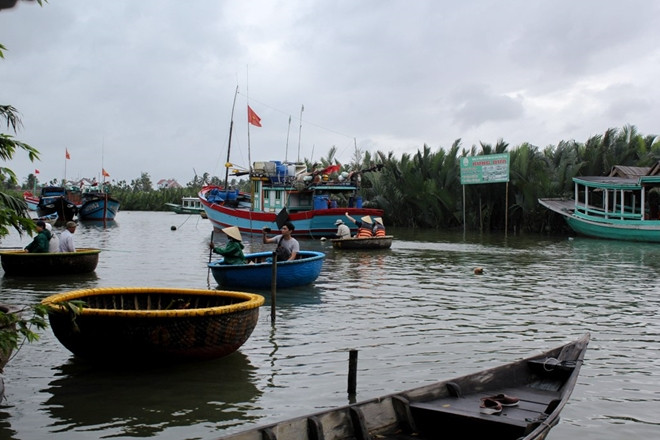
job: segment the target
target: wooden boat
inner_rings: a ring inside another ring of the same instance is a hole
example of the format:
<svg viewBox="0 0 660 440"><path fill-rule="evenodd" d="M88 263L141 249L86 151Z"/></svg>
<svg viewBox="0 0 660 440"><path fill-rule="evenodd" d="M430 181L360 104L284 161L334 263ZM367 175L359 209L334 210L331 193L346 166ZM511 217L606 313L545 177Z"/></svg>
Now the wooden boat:
<svg viewBox="0 0 660 440"><path fill-rule="evenodd" d="M202 214L206 215L203 207L198 197L182 197L180 204L170 203L165 203L166 206L172 211L178 214Z"/></svg>
<svg viewBox="0 0 660 440"><path fill-rule="evenodd" d="M578 234L596 238L648 242L660 242L660 175L645 175L637 177L603 176L573 178L575 194L574 199L547 198L539 199L539 203L550 210L563 216L570 228Z"/></svg>
<svg viewBox="0 0 660 440"><path fill-rule="evenodd" d="M273 424L222 437L227 440L310 440L314 439L335 440L358 439L401 440L433 440L446 437L472 439L490 438L501 440L540 440L545 438L552 427L559 423L559 416L574 388L590 337L587 333L580 339L532 357L444 382L440 382L342 407ZM498 414L486 414L480 407L483 398L501 394L516 397L520 401L514 406L504 406Z"/></svg>
<svg viewBox="0 0 660 440"><path fill-rule="evenodd" d="M119 211L120 203L117 199L111 196L107 192L101 191L87 191L82 194L82 202L78 210L78 218L81 220L114 220L118 211Z"/></svg>
<svg viewBox="0 0 660 440"><path fill-rule="evenodd" d="M78 203L74 200L72 200L70 195L64 187L58 186L46 186L41 189L39 200L37 207L37 216L44 217L57 212L58 218L58 223L62 224L73 219L78 211Z"/></svg>
<svg viewBox="0 0 660 440"><path fill-rule="evenodd" d="M210 359L225 356L234 352L249 338L258 320L259 308L264 302L264 298L258 294L211 290L158 288L152 287L119 287L80 290L51 296L43 300L42 304L50 306L49 321L55 335L64 346L77 356L88 359L129 363L155 360ZM84 306L77 314L71 315L71 301L84 301Z"/></svg>
<svg viewBox="0 0 660 440"><path fill-rule="evenodd" d="M386 236L377 237L357 238L331 239L331 241L333 248L340 249L357 249L361 250L372 249L387 249L391 247L393 236L388 235Z"/></svg>
<svg viewBox="0 0 660 440"><path fill-rule="evenodd" d="M39 203L39 197L35 196L32 192L28 191L24 191L23 195L24 201L25 201L27 205L29 210L34 211L36 211Z"/></svg>
<svg viewBox="0 0 660 440"><path fill-rule="evenodd" d="M245 255L249 264L235 265L224 264L223 259L207 264L219 286L228 287L270 289L272 280L272 261L266 261L272 256L273 252L259 252ZM276 283L278 288L284 288L301 286L313 283L319 276L325 256L323 252L311 251L299 251L297 259L289 261L277 261Z"/></svg>
<svg viewBox="0 0 660 440"><path fill-rule="evenodd" d="M76 252L38 253L29 253L24 250L9 250L0 252L0 262L6 275L35 277L53 275L66 275L93 272L97 266L100 252L100 249L88 248L78 248Z"/></svg>

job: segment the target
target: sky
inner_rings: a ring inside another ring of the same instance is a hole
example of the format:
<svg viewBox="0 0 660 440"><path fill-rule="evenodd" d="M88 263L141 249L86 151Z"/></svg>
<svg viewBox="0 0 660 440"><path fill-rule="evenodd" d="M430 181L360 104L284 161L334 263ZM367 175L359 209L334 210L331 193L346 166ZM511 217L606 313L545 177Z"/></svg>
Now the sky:
<svg viewBox="0 0 660 440"><path fill-rule="evenodd" d="M339 163L351 163L356 151L392 153L397 158L429 147L434 151L450 148L455 141L468 150L475 145L507 142L512 149L526 142L541 148L571 139L581 143L612 128L634 125L643 136L660 134L657 106L660 101L660 3L643 0L620 2L589 0L516 1L376 0L197 0L189 2L166 0L51 0L40 7L36 2L19 0L15 8L0 10L0 42L6 49L0 63L0 104L10 104L19 110L23 125L14 137L40 150L41 160L32 164L21 151L6 165L15 171L21 183L38 168L39 181L100 177L103 168L115 182L135 180L147 172L153 182L172 178L184 185L204 173L224 177L231 129L230 163L246 170L253 161L317 161L335 146ZM247 124L247 105L261 118L261 128ZM0 132L15 135L3 124Z"/></svg>

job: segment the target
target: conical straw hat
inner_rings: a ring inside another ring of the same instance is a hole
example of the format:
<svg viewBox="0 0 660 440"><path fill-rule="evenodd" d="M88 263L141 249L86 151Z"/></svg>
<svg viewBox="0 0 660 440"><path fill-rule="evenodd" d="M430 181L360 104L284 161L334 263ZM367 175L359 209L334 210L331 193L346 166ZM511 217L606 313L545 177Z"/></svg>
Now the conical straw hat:
<svg viewBox="0 0 660 440"><path fill-rule="evenodd" d="M372 224L372 220L370 216L366 215L368 216L363 216L361 219L361 221L367 223Z"/></svg>
<svg viewBox="0 0 660 440"><path fill-rule="evenodd" d="M381 217L374 217L374 220L375 222L381 224L379 225L383 225L383 222Z"/></svg>
<svg viewBox="0 0 660 440"><path fill-rule="evenodd" d="M235 226L230 226L232 227L227 227L222 229L222 232L226 234L229 237L234 239L238 241L242 241L242 239L239 228Z"/></svg>

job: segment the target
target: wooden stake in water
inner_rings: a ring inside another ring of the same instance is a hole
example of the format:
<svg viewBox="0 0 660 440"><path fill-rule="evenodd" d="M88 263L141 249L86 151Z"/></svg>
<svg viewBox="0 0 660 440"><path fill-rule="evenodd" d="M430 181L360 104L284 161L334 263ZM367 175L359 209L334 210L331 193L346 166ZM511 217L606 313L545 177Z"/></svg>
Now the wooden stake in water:
<svg viewBox="0 0 660 440"><path fill-rule="evenodd" d="M348 382L348 386L347 391L349 395L354 395L356 392L357 370L358 356L358 350L352 349L349 353L349 363Z"/></svg>
<svg viewBox="0 0 660 440"><path fill-rule="evenodd" d="M276 281L277 275L277 253L272 251L272 273L271 278L272 276L271 283L271 323L274 324L276 320L276 299L277 279Z"/></svg>

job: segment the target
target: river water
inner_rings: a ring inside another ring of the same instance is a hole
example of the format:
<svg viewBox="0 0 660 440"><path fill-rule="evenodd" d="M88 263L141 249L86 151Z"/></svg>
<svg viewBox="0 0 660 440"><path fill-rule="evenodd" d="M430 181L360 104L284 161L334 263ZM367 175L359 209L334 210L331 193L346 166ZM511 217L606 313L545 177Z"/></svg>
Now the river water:
<svg viewBox="0 0 660 440"><path fill-rule="evenodd" d="M47 328L39 341L24 345L4 369L6 395L0 406L0 439L131 439L142 438L210 440L228 433L353 402L346 393L349 350L358 349L357 401L467 374L531 355L574 339L589 331L592 337L578 383L549 439L615 439L660 438L660 327L660 246L567 237L480 235L460 232L390 230L396 239L390 250L366 252L333 250L328 241L301 240L301 248L327 252L321 276L313 286L277 291L275 324L271 322L270 294L261 310L258 325L248 341L234 355L213 361L145 368L136 367L126 358L124 368L104 368L75 359ZM207 268L211 227L207 219L170 213L121 211L114 226L80 225L75 236L77 246L102 248L99 264L94 274L72 277L38 278L0 277L1 302L18 306L34 304L51 294L90 287L139 286L218 288ZM257 237L243 236L248 251L272 250ZM2 247L25 246L31 239L12 234L0 243ZM484 268L483 275L474 275L475 266Z"/></svg>

